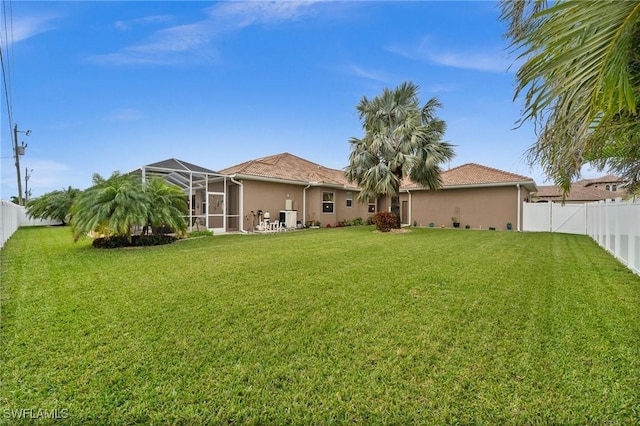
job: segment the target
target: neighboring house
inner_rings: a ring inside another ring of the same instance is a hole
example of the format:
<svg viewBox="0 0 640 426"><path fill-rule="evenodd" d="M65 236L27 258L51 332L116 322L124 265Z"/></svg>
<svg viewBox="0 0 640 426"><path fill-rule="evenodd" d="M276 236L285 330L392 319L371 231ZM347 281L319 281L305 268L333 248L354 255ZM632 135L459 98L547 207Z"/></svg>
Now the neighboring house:
<svg viewBox="0 0 640 426"><path fill-rule="evenodd" d="M467 226L473 229L507 229L510 223L512 228L520 231L523 213L522 204L529 200L530 194L536 190L536 184L531 178L472 163L468 163L443 172L442 175L443 187L438 190L430 190L411 182L406 182L401 189L401 221L405 224L415 224L422 226L451 227L454 216L463 228Z"/></svg>
<svg viewBox="0 0 640 426"><path fill-rule="evenodd" d="M570 191L563 200L563 192L560 188L554 185L544 186L540 186L535 194L532 194L532 202L556 202L572 204L577 204L618 198L619 197L623 198L627 195L624 187L625 183L618 177L611 175L607 175L596 179L585 179L577 181L571 185Z"/></svg>
<svg viewBox="0 0 640 426"><path fill-rule="evenodd" d="M271 221L281 220L281 212L292 211L294 227L298 220L301 225L320 222L320 226L335 225L339 222L361 218L365 221L377 211L376 199L362 205L357 199L360 189L355 185L348 182L343 171L325 167L288 153L283 153L252 160L221 170L220 173L230 176L234 182L239 182L242 214L244 218L243 230L254 229L268 211Z"/></svg>

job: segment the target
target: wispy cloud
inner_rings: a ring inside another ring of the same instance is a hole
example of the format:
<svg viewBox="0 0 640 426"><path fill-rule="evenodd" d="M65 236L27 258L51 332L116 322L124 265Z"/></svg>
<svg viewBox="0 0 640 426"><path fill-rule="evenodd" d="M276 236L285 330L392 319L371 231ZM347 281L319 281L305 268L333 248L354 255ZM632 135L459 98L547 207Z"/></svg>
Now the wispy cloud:
<svg viewBox="0 0 640 426"><path fill-rule="evenodd" d="M500 48L491 49L486 47L462 51L446 50L440 48L434 45L429 37L425 37L420 42L413 46L403 46L395 45L387 46L386 49L390 52L410 59L429 62L444 66L465 69L489 72L507 72L512 64L512 60L508 58L506 53Z"/></svg>
<svg viewBox="0 0 640 426"><path fill-rule="evenodd" d="M385 82L388 80L383 74L373 71L365 69L361 66L350 63L342 67L341 71L347 74L352 75L374 81L379 82Z"/></svg>
<svg viewBox="0 0 640 426"><path fill-rule="evenodd" d="M14 42L16 42L30 38L36 35L50 31L56 28L55 23L57 16L29 16L27 17L14 17L10 28Z"/></svg>
<svg viewBox="0 0 640 426"><path fill-rule="evenodd" d="M240 28L255 24L275 23L300 19L313 13L313 9L314 1L281 1L275 2L253 1L238 1L234 2L224 2L208 9L208 14L214 19L225 19L235 23L236 26Z"/></svg>
<svg viewBox="0 0 640 426"><path fill-rule="evenodd" d="M115 21L114 26L117 30L128 31L138 26L143 26L160 23L165 23L170 21L174 18L169 15L154 15L146 17L123 21L123 20Z"/></svg>
<svg viewBox="0 0 640 426"><path fill-rule="evenodd" d="M106 121L119 122L129 122L138 121L142 119L146 116L144 112L136 109L120 109L114 111L106 117Z"/></svg>
<svg viewBox="0 0 640 426"><path fill-rule="evenodd" d="M139 43L124 47L116 52L95 55L88 58L90 62L115 65L134 64L174 64L189 60L210 60L218 57L218 52L213 42L225 34L251 26L285 22L300 19L312 13L314 1L258 2L238 1L240 2L223 2L203 10L204 18L198 21L169 27L156 31ZM129 29L133 24L150 23L160 23L168 21L168 17L159 15L130 21L119 21L114 24L117 29L124 30Z"/></svg>
<svg viewBox="0 0 640 426"><path fill-rule="evenodd" d="M66 187L69 180L68 175L72 170L69 166L55 161L31 157L23 159L22 165L21 176L23 182L23 191L24 187L25 169L29 170L28 188L31 189L32 196L36 197L48 192ZM11 196L16 195L15 190L16 179L15 170L8 167L3 167L0 180L3 187L3 192L2 196L7 199Z"/></svg>
<svg viewBox="0 0 640 426"><path fill-rule="evenodd" d="M452 84L438 84L440 85L435 85L427 86L422 89L426 92L437 93L444 93L457 91L459 88L459 86Z"/></svg>

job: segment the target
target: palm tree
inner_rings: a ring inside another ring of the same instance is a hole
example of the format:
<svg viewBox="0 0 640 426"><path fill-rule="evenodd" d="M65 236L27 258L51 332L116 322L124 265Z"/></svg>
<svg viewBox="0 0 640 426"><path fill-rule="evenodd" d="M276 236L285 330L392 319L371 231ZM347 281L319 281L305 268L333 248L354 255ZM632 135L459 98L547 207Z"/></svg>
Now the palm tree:
<svg viewBox="0 0 640 426"><path fill-rule="evenodd" d="M81 191L70 186L67 189L52 191L29 201L26 206L26 210L28 217L33 218L59 220L64 226L71 218L71 208L75 199Z"/></svg>
<svg viewBox="0 0 640 426"><path fill-rule="evenodd" d="M528 150L531 164L539 162L547 174L568 193L571 181L579 177L582 165L588 163L620 173L635 186L639 185L640 157L637 140L640 128L640 1L558 1L549 6L543 1L509 1L503 0L501 18L509 23L508 35L524 63L517 72L516 98L523 93L525 105L520 122L530 121L534 123L539 140Z"/></svg>
<svg viewBox="0 0 640 426"><path fill-rule="evenodd" d="M178 187L168 183L160 178L156 177L149 180L144 187L149 197L150 204L147 213L147 225L151 225L155 229L171 229L177 232L184 232L187 228L187 224L184 218L188 212L187 195Z"/></svg>
<svg viewBox="0 0 640 426"><path fill-rule="evenodd" d="M94 186L84 191L76 200L72 208L73 216L72 223L74 239L77 241L79 237L90 232L99 230L107 236L126 236L130 241L133 226L145 224L149 213L150 199L149 194L145 192L139 177L132 175L123 175L115 171L110 178L104 179L98 175L94 175Z"/></svg>
<svg viewBox="0 0 640 426"><path fill-rule="evenodd" d="M441 140L446 128L445 122L435 116L435 109L442 106L436 98L431 98L424 106L420 106L418 96L418 86L410 82L404 82L394 90L385 88L382 94L371 99L363 97L356 108L362 121L365 134L362 139L352 137L349 141L351 145L349 164L345 169L346 177L362 189L358 197L361 202L382 195L391 195L391 213L400 218L399 187L406 177L431 189L441 188L440 165L455 156L452 145Z"/></svg>

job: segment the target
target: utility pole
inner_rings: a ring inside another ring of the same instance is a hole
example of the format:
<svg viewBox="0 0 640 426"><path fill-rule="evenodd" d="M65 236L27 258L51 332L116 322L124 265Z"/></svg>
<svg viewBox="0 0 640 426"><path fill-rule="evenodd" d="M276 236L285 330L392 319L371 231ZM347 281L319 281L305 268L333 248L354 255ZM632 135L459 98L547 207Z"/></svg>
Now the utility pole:
<svg viewBox="0 0 640 426"><path fill-rule="evenodd" d="M28 168L25 168L25 199L24 201L25 205L26 205L30 198L31 192L28 188L28 182L31 176L28 172L33 172L33 169L29 170Z"/></svg>
<svg viewBox="0 0 640 426"><path fill-rule="evenodd" d="M21 146L18 146L18 133L25 133L28 137L32 130L22 131L18 130L17 123L14 127L14 151L16 171L17 173L18 205L22 206L24 203L22 199L22 186L20 172L20 163L19 159L20 155L24 155L26 146L23 141Z"/></svg>

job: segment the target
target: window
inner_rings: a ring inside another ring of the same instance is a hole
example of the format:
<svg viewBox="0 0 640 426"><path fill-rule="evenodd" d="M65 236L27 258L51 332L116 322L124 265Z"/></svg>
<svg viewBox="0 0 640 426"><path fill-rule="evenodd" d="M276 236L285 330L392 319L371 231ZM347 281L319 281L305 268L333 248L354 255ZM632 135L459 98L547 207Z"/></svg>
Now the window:
<svg viewBox="0 0 640 426"><path fill-rule="evenodd" d="M322 205L323 213L333 213L334 211L334 193L332 192L323 192L322 195Z"/></svg>
<svg viewBox="0 0 640 426"><path fill-rule="evenodd" d="M353 193L351 192L347 192L346 195L346 207L352 207L353 197Z"/></svg>
<svg viewBox="0 0 640 426"><path fill-rule="evenodd" d="M375 213L376 211L376 202L375 198L369 198L368 205L368 212L371 213Z"/></svg>
<svg viewBox="0 0 640 426"><path fill-rule="evenodd" d="M610 186L608 185L607 184L605 188L608 192L610 190Z"/></svg>
<svg viewBox="0 0 640 426"><path fill-rule="evenodd" d="M615 191L613 192L617 191L617 185L613 184L615 185L612 185L612 191Z"/></svg>

